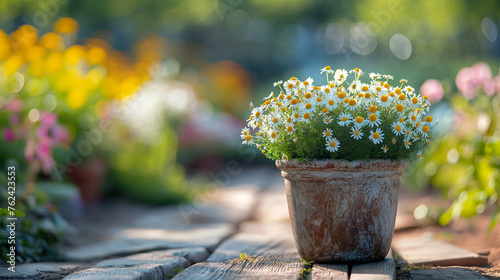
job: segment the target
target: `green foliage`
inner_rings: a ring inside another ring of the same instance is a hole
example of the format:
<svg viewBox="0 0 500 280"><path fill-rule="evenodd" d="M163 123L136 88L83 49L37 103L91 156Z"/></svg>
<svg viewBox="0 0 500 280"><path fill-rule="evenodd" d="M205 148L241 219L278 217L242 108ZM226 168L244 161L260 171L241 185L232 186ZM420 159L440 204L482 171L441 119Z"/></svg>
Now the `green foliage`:
<svg viewBox="0 0 500 280"><path fill-rule="evenodd" d="M301 271L299 279L308 279L309 276L312 270L314 263L314 261L308 261L304 259L302 259L302 263L304 263L304 267Z"/></svg>
<svg viewBox="0 0 500 280"><path fill-rule="evenodd" d="M439 224L445 225L461 217L469 218L487 211L492 211L489 229L493 229L500 220L500 202L499 198L500 192L500 138L498 134L500 121L500 96L490 97L482 94L470 101L461 96L456 96L452 101L452 105L460 121L440 138L436 139L424 155L424 160L414 166L408 177L408 182L418 186L424 186L429 184L441 191L447 197L453 201L450 207L441 214L438 220Z"/></svg>

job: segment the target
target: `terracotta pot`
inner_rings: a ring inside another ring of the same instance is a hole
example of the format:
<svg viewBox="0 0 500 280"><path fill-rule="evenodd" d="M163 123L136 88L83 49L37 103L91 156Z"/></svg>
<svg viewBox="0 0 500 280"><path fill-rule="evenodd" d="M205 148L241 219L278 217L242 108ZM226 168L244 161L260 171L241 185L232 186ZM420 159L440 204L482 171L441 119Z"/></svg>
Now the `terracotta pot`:
<svg viewBox="0 0 500 280"><path fill-rule="evenodd" d="M276 166L281 170L285 182L288 205L292 228L298 251L301 257L307 260L324 263L361 263L381 260L385 258L390 248L394 227L399 193L400 181L403 171L408 165L408 161L396 162L388 160L357 161L331 160L316 160L306 163L302 163L295 160L276 160Z"/></svg>

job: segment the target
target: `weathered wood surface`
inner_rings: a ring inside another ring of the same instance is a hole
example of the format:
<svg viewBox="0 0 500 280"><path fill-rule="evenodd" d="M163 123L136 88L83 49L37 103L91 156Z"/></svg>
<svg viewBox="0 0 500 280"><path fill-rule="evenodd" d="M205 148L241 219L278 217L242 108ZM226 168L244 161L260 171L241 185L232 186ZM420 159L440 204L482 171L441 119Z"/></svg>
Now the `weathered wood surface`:
<svg viewBox="0 0 500 280"><path fill-rule="evenodd" d="M415 270L410 271L411 279L414 280L476 280L481 280L496 279L494 278L489 278L480 274L480 273L468 268L460 267L437 267L439 268L434 268Z"/></svg>
<svg viewBox="0 0 500 280"><path fill-rule="evenodd" d="M348 265L340 264L314 264L310 275L310 279L315 280L348 280Z"/></svg>
<svg viewBox="0 0 500 280"><path fill-rule="evenodd" d="M159 279L172 278L180 270L194 263L204 261L209 255L208 251L204 248L198 247L196 248L189 248L173 250L164 250L132 255L127 257L110 259L99 262L94 267L76 272L64 278L66 280L106 279L149 279L154 280Z"/></svg>
<svg viewBox="0 0 500 280"><path fill-rule="evenodd" d="M394 260L392 256L392 252L390 252L385 259L381 261L363 264L353 265L351 271L350 280L391 280L396 279L395 264Z"/></svg>
<svg viewBox="0 0 500 280"><path fill-rule="evenodd" d="M258 199L259 202L256 208L255 213L255 220L262 222L289 222L290 218L288 210L285 188L283 182L279 183L281 184L276 184L270 187L259 194Z"/></svg>
<svg viewBox="0 0 500 280"><path fill-rule="evenodd" d="M410 264L417 265L453 266L455 265L472 266L482 266L487 265L488 259L475 253L445 242L437 240L425 240L421 238L403 238L399 239L394 239L392 247L395 253L401 258Z"/></svg>
<svg viewBox="0 0 500 280"><path fill-rule="evenodd" d="M292 236L289 223L281 224L268 224L264 225L255 223L246 223L242 225L241 232L222 243L204 263L199 263L190 267L179 274L174 279L184 279L297 279L305 266L297 252ZM240 253L245 253L252 259L248 260L239 260Z"/></svg>

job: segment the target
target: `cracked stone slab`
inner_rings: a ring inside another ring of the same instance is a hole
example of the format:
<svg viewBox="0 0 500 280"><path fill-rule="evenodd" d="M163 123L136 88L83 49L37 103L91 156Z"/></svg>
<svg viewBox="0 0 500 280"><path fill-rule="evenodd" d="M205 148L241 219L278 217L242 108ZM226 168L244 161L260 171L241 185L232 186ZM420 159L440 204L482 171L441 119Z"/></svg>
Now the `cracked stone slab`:
<svg viewBox="0 0 500 280"><path fill-rule="evenodd" d="M93 244L68 251L67 254L68 258L75 260L81 260L102 259L114 256L127 255L156 250L190 247L203 247L212 252L220 242L235 231L235 225L228 223L219 223L217 224L208 224L192 225L176 229L167 229L155 228L151 229L137 228L124 228L116 229L111 240Z"/></svg>
<svg viewBox="0 0 500 280"><path fill-rule="evenodd" d="M475 253L445 242L437 240L428 240L420 238L403 238L393 240L392 248L397 255L408 263L415 265L453 266L455 265L462 266L484 266L488 264L488 259Z"/></svg>

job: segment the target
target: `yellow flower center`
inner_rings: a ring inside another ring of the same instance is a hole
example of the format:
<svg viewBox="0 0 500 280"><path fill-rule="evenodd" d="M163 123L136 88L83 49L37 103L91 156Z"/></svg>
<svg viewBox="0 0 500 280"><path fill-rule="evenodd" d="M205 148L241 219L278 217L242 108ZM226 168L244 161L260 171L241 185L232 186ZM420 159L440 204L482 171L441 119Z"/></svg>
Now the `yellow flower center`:
<svg viewBox="0 0 500 280"><path fill-rule="evenodd" d="M339 76L340 79L343 79L344 77L343 73L342 75L341 73Z"/></svg>
<svg viewBox="0 0 500 280"><path fill-rule="evenodd" d="M287 132L292 132L293 130L294 129L290 126L287 127Z"/></svg>
<svg viewBox="0 0 500 280"><path fill-rule="evenodd" d="M328 112L328 108L324 108L322 111L322 113L327 113Z"/></svg>
<svg viewBox="0 0 500 280"><path fill-rule="evenodd" d="M279 119L275 117L275 118L272 119L273 123L276 123L280 120Z"/></svg>
<svg viewBox="0 0 500 280"><path fill-rule="evenodd" d="M312 107L313 106L309 103L308 102L305 106L306 109L311 109Z"/></svg>
<svg viewBox="0 0 500 280"><path fill-rule="evenodd" d="M387 90L388 89L390 88L390 85L387 83L385 83L384 86Z"/></svg>
<svg viewBox="0 0 500 280"><path fill-rule="evenodd" d="M327 117L325 120L326 123L329 123L330 121L329 117L328 119Z"/></svg>
<svg viewBox="0 0 500 280"><path fill-rule="evenodd" d="M329 66L327 66L323 69L327 70L331 70L331 67Z"/></svg>
<svg viewBox="0 0 500 280"><path fill-rule="evenodd" d="M259 117L261 113L258 111L255 113L255 117L259 118L257 117Z"/></svg>
<svg viewBox="0 0 500 280"><path fill-rule="evenodd" d="M426 100L428 100L428 97L425 95L423 95L422 98Z"/></svg>
<svg viewBox="0 0 500 280"><path fill-rule="evenodd" d="M396 106L397 111L402 112L404 109L403 105L399 104Z"/></svg>
<svg viewBox="0 0 500 280"><path fill-rule="evenodd" d="M401 89L400 88L396 88L395 91L396 94L400 95L401 93Z"/></svg>
<svg viewBox="0 0 500 280"><path fill-rule="evenodd" d="M326 131L325 134L325 136L330 136L331 133L328 131Z"/></svg>
<svg viewBox="0 0 500 280"><path fill-rule="evenodd" d="M402 128L400 127L402 126L397 125L396 128L397 131L400 132Z"/></svg>
<svg viewBox="0 0 500 280"><path fill-rule="evenodd" d="M336 143L332 141L332 143L331 141L329 145L331 146L329 147L333 147L332 148L336 146Z"/></svg>
<svg viewBox="0 0 500 280"><path fill-rule="evenodd" d="M284 100L285 95L284 94L280 94L278 98L282 100L283 98Z"/></svg>
<svg viewBox="0 0 500 280"><path fill-rule="evenodd" d="M411 119L412 121L416 121L416 116L412 116Z"/></svg>
<svg viewBox="0 0 500 280"><path fill-rule="evenodd" d="M388 100L388 96L386 95L382 95L381 98L382 103L383 102L387 102Z"/></svg>
<svg viewBox="0 0 500 280"><path fill-rule="evenodd" d="M371 114L369 117L369 119L371 122L375 122L377 119L377 115L375 114Z"/></svg>
<svg viewBox="0 0 500 280"><path fill-rule="evenodd" d="M319 97L315 100L317 100L317 102L321 102L322 100L323 99Z"/></svg>
<svg viewBox="0 0 500 280"><path fill-rule="evenodd" d="M299 114L297 113L295 113L294 116L295 118L299 118Z"/></svg>
<svg viewBox="0 0 500 280"><path fill-rule="evenodd" d="M349 102L350 107L351 106L355 106L357 102L356 101L355 99L350 99Z"/></svg>
<svg viewBox="0 0 500 280"><path fill-rule="evenodd" d="M342 119L343 122L344 120L344 122L348 120L348 119L345 115Z"/></svg>
<svg viewBox="0 0 500 280"><path fill-rule="evenodd" d="M373 138L378 139L380 136L381 135L377 132L376 131L373 135Z"/></svg>
<svg viewBox="0 0 500 280"><path fill-rule="evenodd" d="M376 87L376 91L379 92L381 91L381 87Z"/></svg>
<svg viewBox="0 0 500 280"><path fill-rule="evenodd" d="M346 94L343 92L339 92L338 97L341 98L345 98Z"/></svg>
<svg viewBox="0 0 500 280"><path fill-rule="evenodd" d="M252 140L252 136L251 135L247 135L245 139L247 140L245 141L249 141Z"/></svg>
<svg viewBox="0 0 500 280"><path fill-rule="evenodd" d="M275 138L276 137L276 133L274 132L271 133L271 138Z"/></svg>
<svg viewBox="0 0 500 280"><path fill-rule="evenodd" d="M433 119L432 116L426 116L425 119L426 122L432 122Z"/></svg>
<svg viewBox="0 0 500 280"><path fill-rule="evenodd" d="M328 88L326 88L324 89L325 93L329 93L330 91L330 89Z"/></svg>
<svg viewBox="0 0 500 280"><path fill-rule="evenodd" d="M368 91L369 87L368 89L368 85L367 87L366 85L362 87L362 91Z"/></svg>
<svg viewBox="0 0 500 280"><path fill-rule="evenodd" d="M416 123L415 126L415 127L419 127L420 125L420 123Z"/></svg>
<svg viewBox="0 0 500 280"><path fill-rule="evenodd" d="M280 102L278 102L275 104L279 107L283 106L282 105L282 103Z"/></svg>
<svg viewBox="0 0 500 280"><path fill-rule="evenodd" d="M328 104L331 106L333 106L335 102L333 100L329 100Z"/></svg>
<svg viewBox="0 0 500 280"><path fill-rule="evenodd" d="M268 100L264 102L263 105L264 106L270 104L271 102L272 101Z"/></svg>
<svg viewBox="0 0 500 280"><path fill-rule="evenodd" d="M425 133L427 133L429 131L429 127L425 125L422 127L422 131Z"/></svg>
<svg viewBox="0 0 500 280"><path fill-rule="evenodd" d="M409 140L405 141L405 145L408 146L409 146L409 141L407 141Z"/></svg>
<svg viewBox="0 0 500 280"><path fill-rule="evenodd" d="M366 93L365 93L364 97L367 98L371 98L371 94L368 92Z"/></svg>
<svg viewBox="0 0 500 280"><path fill-rule="evenodd" d="M293 99L292 101L291 99L291 105L293 105L297 104L298 100L297 99Z"/></svg>
<svg viewBox="0 0 500 280"><path fill-rule="evenodd" d="M371 107L370 105L369 111L372 113L376 113L377 111L377 110L376 106L372 105Z"/></svg>
<svg viewBox="0 0 500 280"><path fill-rule="evenodd" d="M287 97L285 97L289 100L291 100L293 98L292 95L287 95Z"/></svg>
<svg viewBox="0 0 500 280"><path fill-rule="evenodd" d="M310 114L308 113L306 113L303 115L304 119L308 119L310 116Z"/></svg>
<svg viewBox="0 0 500 280"><path fill-rule="evenodd" d="M349 103L349 99L347 97L345 100L344 98L344 103L348 104Z"/></svg>
<svg viewBox="0 0 500 280"><path fill-rule="evenodd" d="M398 98L400 98L398 99L402 101L406 99L406 95L402 94L400 94Z"/></svg>
<svg viewBox="0 0 500 280"><path fill-rule="evenodd" d="M303 84L307 86L308 84L309 86L309 82L308 81L304 81Z"/></svg>
<svg viewBox="0 0 500 280"><path fill-rule="evenodd" d="M307 99L311 98L312 94L311 96L311 93L308 92L303 96Z"/></svg>
<svg viewBox="0 0 500 280"><path fill-rule="evenodd" d="M354 132L357 137L359 135L359 131L356 131Z"/></svg>
<svg viewBox="0 0 500 280"><path fill-rule="evenodd" d="M417 97L413 97L412 99L412 103L415 104L419 103L418 102L418 98Z"/></svg>
<svg viewBox="0 0 500 280"><path fill-rule="evenodd" d="M418 159L422 158L422 155L420 154L418 154Z"/></svg>
<svg viewBox="0 0 500 280"><path fill-rule="evenodd" d="M403 120L405 119L401 118L399 119L400 123L403 123L405 121Z"/></svg>
<svg viewBox="0 0 500 280"><path fill-rule="evenodd" d="M396 139L394 138L393 137L392 143L395 144L396 143Z"/></svg>
<svg viewBox="0 0 500 280"><path fill-rule="evenodd" d="M408 130L406 132L407 135L410 135L411 132Z"/></svg>
<svg viewBox="0 0 500 280"><path fill-rule="evenodd" d="M395 93L394 92L390 92L389 94L391 97L395 97Z"/></svg>
<svg viewBox="0 0 500 280"><path fill-rule="evenodd" d="M362 123L364 119L362 118L364 117L359 116L356 118L356 122L358 123Z"/></svg>
<svg viewBox="0 0 500 280"><path fill-rule="evenodd" d="M289 83L288 86L289 89L291 89L295 86L291 83Z"/></svg>

